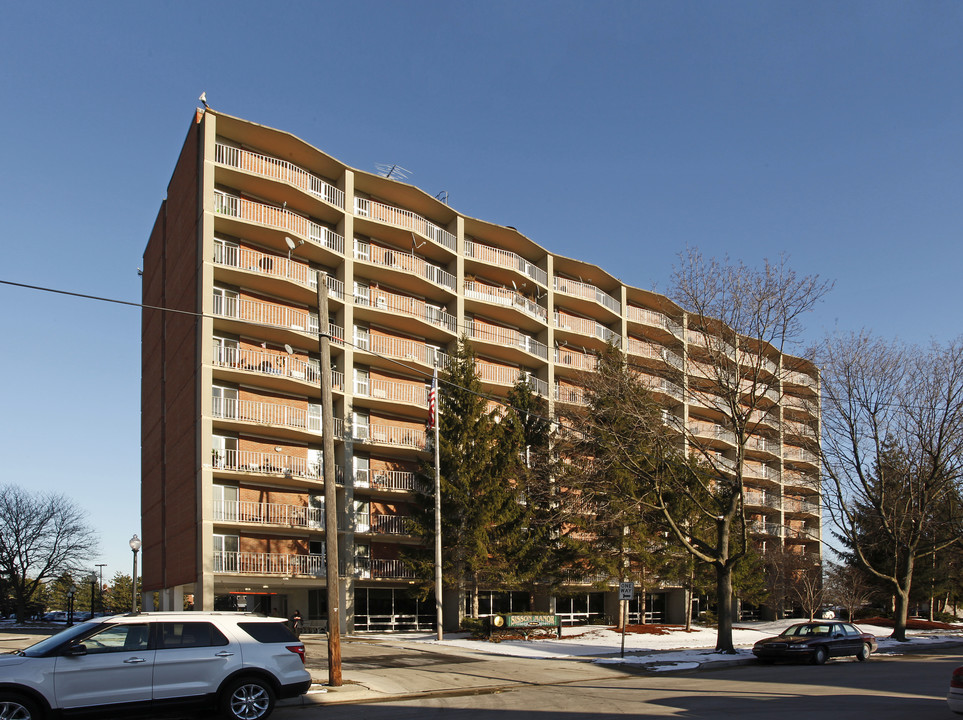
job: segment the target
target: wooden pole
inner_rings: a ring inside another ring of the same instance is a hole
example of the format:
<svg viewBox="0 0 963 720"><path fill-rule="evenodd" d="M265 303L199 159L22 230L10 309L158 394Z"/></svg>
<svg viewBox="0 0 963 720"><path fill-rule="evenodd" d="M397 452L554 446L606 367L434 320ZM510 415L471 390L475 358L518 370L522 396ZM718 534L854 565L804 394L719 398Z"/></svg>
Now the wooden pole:
<svg viewBox="0 0 963 720"><path fill-rule="evenodd" d="M439 396L437 358L436 359L433 375L434 405L434 416L433 420L434 430L434 485L435 505L434 509L435 531L435 588L437 641L443 640L443 603L442 574L442 538L441 505L440 462L439 433L440 419L440 400Z"/></svg>
<svg viewBox="0 0 963 720"><path fill-rule="evenodd" d="M328 320L328 304L327 273L317 272L317 288L322 414L323 471L324 481L327 610L328 620L327 637L329 686L337 687L342 686L342 664L341 659L339 597L339 567L337 495L335 472L334 428L332 382L330 359L330 330Z"/></svg>

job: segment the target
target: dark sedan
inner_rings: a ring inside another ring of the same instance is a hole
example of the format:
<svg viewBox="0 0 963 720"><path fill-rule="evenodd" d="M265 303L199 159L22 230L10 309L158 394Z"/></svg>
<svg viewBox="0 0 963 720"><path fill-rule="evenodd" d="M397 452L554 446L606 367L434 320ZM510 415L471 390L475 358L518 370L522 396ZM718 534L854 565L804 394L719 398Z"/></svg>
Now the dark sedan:
<svg viewBox="0 0 963 720"><path fill-rule="evenodd" d="M861 631L851 623L819 621L794 624L778 635L758 641L753 648L753 654L762 662L772 662L779 659L792 660L806 660L816 664L824 664L829 657L854 656L861 661L865 661L877 648L875 635Z"/></svg>

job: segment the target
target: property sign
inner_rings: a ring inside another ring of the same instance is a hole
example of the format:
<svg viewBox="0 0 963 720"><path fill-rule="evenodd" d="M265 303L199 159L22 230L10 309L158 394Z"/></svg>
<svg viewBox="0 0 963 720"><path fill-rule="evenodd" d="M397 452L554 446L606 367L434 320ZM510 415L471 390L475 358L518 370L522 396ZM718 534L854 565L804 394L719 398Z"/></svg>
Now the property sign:
<svg viewBox="0 0 963 720"><path fill-rule="evenodd" d="M508 614L504 616L505 620L505 627L515 628L559 627L560 623L560 619L558 615L551 614L529 613L523 614Z"/></svg>

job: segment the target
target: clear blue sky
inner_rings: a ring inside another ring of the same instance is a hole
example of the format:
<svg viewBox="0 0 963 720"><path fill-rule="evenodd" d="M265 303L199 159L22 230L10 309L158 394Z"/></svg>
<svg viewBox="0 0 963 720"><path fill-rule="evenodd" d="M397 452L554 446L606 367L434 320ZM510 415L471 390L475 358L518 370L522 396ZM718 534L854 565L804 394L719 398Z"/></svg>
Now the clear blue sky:
<svg viewBox="0 0 963 720"><path fill-rule="evenodd" d="M352 166L373 171L376 163L397 163L411 170L409 181L433 194L446 189L456 210L518 229L553 252L590 260L635 286L666 290L677 252L687 244L754 264L785 251L798 271L834 279L837 287L808 323L810 340L830 330L870 329L913 342L948 339L960 333L963 199L963 4L957 2L673 2L42 2L5 3L0 28L0 138L0 279L139 301L142 252L201 91L221 111L291 132ZM5 459L0 481L66 493L86 509L100 533L106 574L131 570L127 540L139 528L139 311L0 286L0 453Z"/></svg>

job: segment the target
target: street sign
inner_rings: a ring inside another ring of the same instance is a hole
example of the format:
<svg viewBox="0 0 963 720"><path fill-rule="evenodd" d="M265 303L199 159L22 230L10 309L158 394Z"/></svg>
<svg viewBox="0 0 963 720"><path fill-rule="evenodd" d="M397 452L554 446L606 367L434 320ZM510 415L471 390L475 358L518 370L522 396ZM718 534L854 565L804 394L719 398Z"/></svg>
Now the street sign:
<svg viewBox="0 0 963 720"><path fill-rule="evenodd" d="M632 600L634 596L634 582L621 582L619 585L619 600L621 601Z"/></svg>

